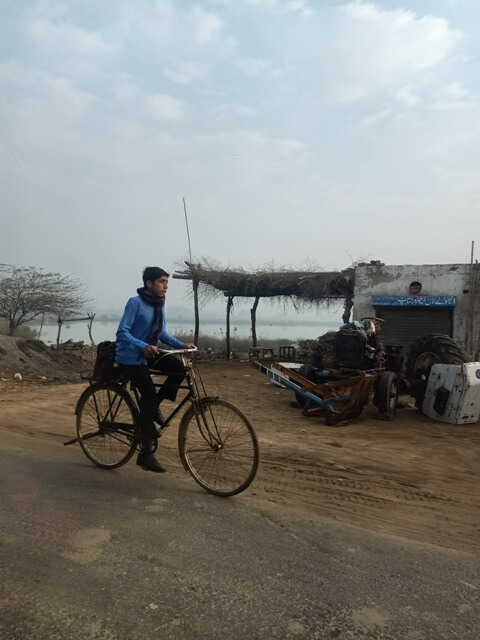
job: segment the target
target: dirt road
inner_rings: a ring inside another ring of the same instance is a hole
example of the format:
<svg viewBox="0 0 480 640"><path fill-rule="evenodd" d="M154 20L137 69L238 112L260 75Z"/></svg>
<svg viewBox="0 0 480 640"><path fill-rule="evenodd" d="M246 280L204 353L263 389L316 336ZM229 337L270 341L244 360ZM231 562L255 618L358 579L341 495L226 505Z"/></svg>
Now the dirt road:
<svg viewBox="0 0 480 640"><path fill-rule="evenodd" d="M209 394L216 394L238 405L250 419L256 430L261 448L261 465L254 483L248 490L248 496L266 498L277 505L309 511L371 530L477 554L480 549L480 423L460 426L433 422L412 407L400 409L394 422L377 421L374 407L368 406L360 420L342 427L326 426L322 418L307 418L291 405L293 393L275 386L248 363L216 361L202 364L201 370ZM74 405L85 384L81 382L63 384L16 382L0 382L0 434L8 431L10 440L16 434L45 439L60 446L74 434ZM159 455L172 473L181 473L176 446L176 430L172 427L162 438Z"/></svg>

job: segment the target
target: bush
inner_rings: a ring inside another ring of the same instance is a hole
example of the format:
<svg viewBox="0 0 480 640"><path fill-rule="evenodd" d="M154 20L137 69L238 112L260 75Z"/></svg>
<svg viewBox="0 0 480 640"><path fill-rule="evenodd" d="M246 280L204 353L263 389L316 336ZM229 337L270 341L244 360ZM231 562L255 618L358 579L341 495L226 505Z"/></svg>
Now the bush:
<svg viewBox="0 0 480 640"><path fill-rule="evenodd" d="M29 326L25 325L20 325L15 332L15 337L20 338L33 339L37 339L37 331ZM0 335L9 335L10 333L9 327L7 321L0 321Z"/></svg>

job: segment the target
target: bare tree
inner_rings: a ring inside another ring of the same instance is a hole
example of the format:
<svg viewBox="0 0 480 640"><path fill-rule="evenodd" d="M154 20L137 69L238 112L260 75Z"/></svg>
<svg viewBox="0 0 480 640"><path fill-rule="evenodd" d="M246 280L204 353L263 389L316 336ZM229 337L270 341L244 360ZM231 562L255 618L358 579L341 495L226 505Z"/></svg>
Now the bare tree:
<svg viewBox="0 0 480 640"><path fill-rule="evenodd" d="M63 318L72 313L77 312L91 302L86 293L85 283L76 280L69 276L63 276L58 273L45 272L41 269L34 267L17 267L12 265L0 264L0 318L4 318L8 324L9 335L14 335L17 328L21 325L29 322L38 316L51 314Z"/></svg>

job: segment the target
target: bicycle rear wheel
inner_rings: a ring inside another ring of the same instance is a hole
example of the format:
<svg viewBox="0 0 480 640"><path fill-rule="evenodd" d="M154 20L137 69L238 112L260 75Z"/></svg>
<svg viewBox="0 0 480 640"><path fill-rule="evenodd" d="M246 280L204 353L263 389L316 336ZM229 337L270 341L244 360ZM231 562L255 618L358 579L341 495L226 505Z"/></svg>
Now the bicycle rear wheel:
<svg viewBox="0 0 480 640"><path fill-rule="evenodd" d="M80 399L76 411L76 428L78 440L82 449L88 458L97 466L108 469L114 469L126 463L132 456L136 449L139 440L135 427L137 419L137 411L131 397L127 391L118 384L94 384L86 390Z"/></svg>
<svg viewBox="0 0 480 640"><path fill-rule="evenodd" d="M232 496L241 492L251 484L257 472L259 460L259 451L257 438L249 421L241 411L228 402L215 398L207 398L200 401L200 410L193 407L187 411L182 420L179 430L179 452L182 463L198 484L211 493L220 496Z"/></svg>

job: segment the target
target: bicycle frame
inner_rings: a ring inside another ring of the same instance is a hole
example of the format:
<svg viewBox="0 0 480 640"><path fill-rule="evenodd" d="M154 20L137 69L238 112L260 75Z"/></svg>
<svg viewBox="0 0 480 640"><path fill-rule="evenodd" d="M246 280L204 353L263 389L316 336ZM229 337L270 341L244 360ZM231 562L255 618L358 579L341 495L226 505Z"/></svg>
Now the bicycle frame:
<svg viewBox="0 0 480 640"><path fill-rule="evenodd" d="M194 412L198 428L203 438L212 448L217 450L223 447L220 436L214 420L213 421L217 434L212 433L205 418L204 411L201 400L196 376L192 362L187 359L187 353L197 351L197 348L185 350L160 350L165 355L180 354L184 368L186 384L177 385L178 390L182 389L187 390L187 394L165 419L164 423L160 428L160 434L168 427L171 422L189 401ZM137 403L139 402L138 390L133 388ZM162 383L154 383L156 387L161 387ZM151 370L151 374L155 375L155 370ZM202 385L204 392L205 390L202 381Z"/></svg>
<svg viewBox="0 0 480 640"><path fill-rule="evenodd" d="M167 428L171 422L189 401L193 405L198 396L198 389L196 383L195 377L192 371L191 363L187 360L186 353L196 351L195 348L190 350L158 350L165 355L180 354L184 368L185 378L186 384L175 385L177 390L186 390L187 393L168 415L165 419L164 423L161 427L160 432ZM141 401L139 391L134 385L130 384L138 407ZM154 376L157 375L165 375L161 372L154 369L150 369L150 374ZM163 382L154 382L155 387L159 388L163 386Z"/></svg>

